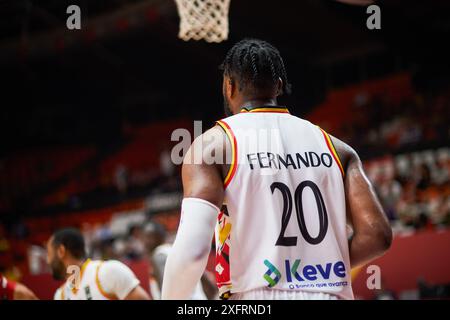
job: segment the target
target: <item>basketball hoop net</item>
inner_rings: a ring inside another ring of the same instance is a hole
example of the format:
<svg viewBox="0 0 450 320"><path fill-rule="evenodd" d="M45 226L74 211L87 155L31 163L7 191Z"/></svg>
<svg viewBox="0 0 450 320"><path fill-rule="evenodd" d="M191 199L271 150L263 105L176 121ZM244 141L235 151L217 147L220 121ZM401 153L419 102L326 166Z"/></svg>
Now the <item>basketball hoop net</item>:
<svg viewBox="0 0 450 320"><path fill-rule="evenodd" d="M203 39L208 42L220 42L226 40L228 37L228 16L230 0L175 0L178 10L180 18L180 23L179 38L187 41L191 39L198 40Z"/></svg>

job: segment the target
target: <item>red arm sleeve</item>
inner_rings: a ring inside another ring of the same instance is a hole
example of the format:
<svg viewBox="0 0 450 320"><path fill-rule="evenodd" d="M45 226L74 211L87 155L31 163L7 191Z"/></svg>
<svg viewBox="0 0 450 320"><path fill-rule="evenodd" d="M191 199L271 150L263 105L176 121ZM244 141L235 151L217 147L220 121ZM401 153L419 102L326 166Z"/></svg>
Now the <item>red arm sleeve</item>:
<svg viewBox="0 0 450 320"><path fill-rule="evenodd" d="M0 276L0 300L14 300L14 292L16 287L16 283L13 281L7 279L1 275Z"/></svg>

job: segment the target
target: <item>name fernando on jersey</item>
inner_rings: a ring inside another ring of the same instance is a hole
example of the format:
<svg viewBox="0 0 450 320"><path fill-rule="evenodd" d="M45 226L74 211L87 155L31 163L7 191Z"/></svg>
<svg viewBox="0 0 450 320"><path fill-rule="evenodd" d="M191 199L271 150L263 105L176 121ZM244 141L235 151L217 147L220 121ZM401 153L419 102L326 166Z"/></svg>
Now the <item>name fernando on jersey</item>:
<svg viewBox="0 0 450 320"><path fill-rule="evenodd" d="M264 169L290 169L288 168L296 169L325 166L325 167L330 168L333 162L330 154L325 152L320 154L313 151L305 152L292 154L288 153L286 154L281 154L269 152L258 152L246 154L246 159L249 166L250 170L254 170L255 168Z"/></svg>

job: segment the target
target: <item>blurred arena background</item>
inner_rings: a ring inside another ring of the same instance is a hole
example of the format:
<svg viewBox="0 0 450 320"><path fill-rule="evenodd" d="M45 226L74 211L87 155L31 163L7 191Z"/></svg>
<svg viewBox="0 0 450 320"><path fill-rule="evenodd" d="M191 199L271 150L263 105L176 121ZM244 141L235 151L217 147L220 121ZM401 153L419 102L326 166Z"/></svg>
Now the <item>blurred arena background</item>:
<svg viewBox="0 0 450 320"><path fill-rule="evenodd" d="M177 230L181 197L180 167L173 165L170 159L172 131L177 128L193 129L193 120L203 120L204 131L222 116L221 75L217 68L231 44L245 37L256 37L272 42L282 52L294 94L281 100L294 114L313 121L354 147L362 157L369 176L376 188L395 233L394 243L390 251L374 263L380 266L382 274L382 290L368 290L366 269L353 270L355 296L361 299L425 299L450 298L450 51L447 46L450 35L450 2L443 1L380 1L382 30L368 30L366 7L321 0L306 1L231 0L230 31L228 40L216 45L200 41L183 41L178 38L179 18L174 1L150 0L95 0L90 1L16 0L0 2L0 74L2 79L0 119L0 273L27 284L41 299L51 299L59 283L52 279L45 261L45 243L54 230L68 226L80 227L86 238L89 253L93 258L119 259L129 264L149 291L152 283L152 270L149 255L163 233L150 231L166 229L168 237ZM82 14L82 29L71 31L66 28L66 9L69 4L79 4ZM208 270L214 270L214 255L212 251Z"/></svg>

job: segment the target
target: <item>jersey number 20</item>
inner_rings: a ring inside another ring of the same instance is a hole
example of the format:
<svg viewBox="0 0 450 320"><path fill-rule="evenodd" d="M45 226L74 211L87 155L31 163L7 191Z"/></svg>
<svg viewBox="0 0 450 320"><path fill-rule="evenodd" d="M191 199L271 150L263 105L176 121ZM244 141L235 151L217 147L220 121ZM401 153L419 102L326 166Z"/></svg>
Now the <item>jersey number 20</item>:
<svg viewBox="0 0 450 320"><path fill-rule="evenodd" d="M327 233L328 223L327 210L321 193L317 185L313 181L307 180L300 183L295 190L294 197L297 220L300 231L304 239L309 243L315 245L321 243ZM270 187L273 194L276 188L281 192L283 199L283 208L281 226L281 230L275 245L278 246L297 246L297 236L287 237L284 234L289 223L292 211L292 194L289 188L286 184L279 182L273 182ZM306 226L303 208L302 197L303 190L308 186L312 191L315 197L318 211L319 223L319 232L316 237L312 237L309 233Z"/></svg>

